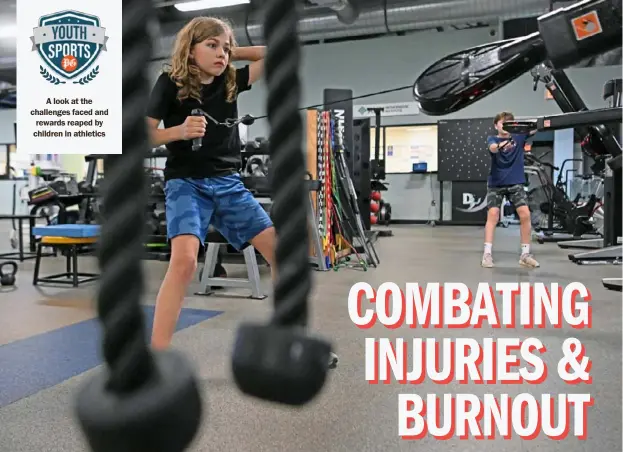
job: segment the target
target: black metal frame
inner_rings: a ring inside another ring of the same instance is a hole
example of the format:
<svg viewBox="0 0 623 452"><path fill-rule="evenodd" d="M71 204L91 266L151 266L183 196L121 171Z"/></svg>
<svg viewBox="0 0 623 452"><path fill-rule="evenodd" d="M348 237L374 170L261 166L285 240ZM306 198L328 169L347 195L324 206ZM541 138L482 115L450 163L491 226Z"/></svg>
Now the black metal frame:
<svg viewBox="0 0 623 452"><path fill-rule="evenodd" d="M348 162L352 168L352 180L357 192L359 207L365 230L370 232L371 228L370 212L371 182L371 169L370 165L372 154L370 139L372 128L370 124L371 118L353 118L353 136L360 135L358 140L354 138L352 151L348 156ZM366 137L368 138L366 143Z"/></svg>
<svg viewBox="0 0 623 452"><path fill-rule="evenodd" d="M590 136L598 138L603 146L601 155L594 155L593 149L589 149L588 155L595 160L599 157L616 157L620 159L621 147L616 137L608 124L621 120L621 109L613 107L589 111L586 105L563 69L553 69L548 61L534 68L531 72L535 82L535 90L539 81L543 81L563 114L542 117L537 119L536 124L539 130L552 130L567 129L573 127L576 138L584 139L584 137ZM620 207L614 205L621 200L614 191L617 184L621 184L620 170L616 176L609 168L605 168L604 181L604 196L612 198L605 208L604 247L616 245L617 236L620 231L617 226L621 220L621 214ZM558 241L561 248L573 247L577 242L574 237L551 237L554 241ZM598 161L591 169L595 172L602 172L604 163ZM613 89L613 95L617 95L615 82ZM564 240L571 240L565 245Z"/></svg>
<svg viewBox="0 0 623 452"><path fill-rule="evenodd" d="M588 111L561 113L563 114L545 116L537 118L537 129L540 131L553 130L557 130L573 128L580 126L595 125L600 125L604 123L615 122L621 122L623 119L623 109L614 107L612 108L606 108Z"/></svg>
<svg viewBox="0 0 623 452"><path fill-rule="evenodd" d="M565 113L557 115L544 116L537 119L537 126L538 130L553 130L566 129L578 126L600 125L604 123L615 122L621 122L623 119L623 110L619 107L612 107L597 110ZM618 195L617 189L621 184L621 168L614 170L607 167L604 179L604 187L605 193L611 193L611 197L605 205L604 247L613 246L618 245L617 238L618 234L617 223L620 227L621 217L621 205L622 201ZM610 155L613 159L621 156L621 148L619 146L617 155Z"/></svg>
<svg viewBox="0 0 623 452"><path fill-rule="evenodd" d="M51 244L40 242L37 245L37 251L35 265L33 275L33 285L43 284L55 284L70 285L73 287L77 287L82 284L95 281L101 278L99 274L79 271L78 262L78 255L83 248L92 248L94 244L75 244L71 243L63 244ZM66 262L66 272L40 277L41 259L46 255L42 253L43 247L51 247L55 249L65 250Z"/></svg>
<svg viewBox="0 0 623 452"><path fill-rule="evenodd" d="M29 214L25 215L0 215L0 220L9 220L17 222L18 249L15 251L0 253L0 258L5 259L15 259L21 262L27 260L36 258L36 246L37 240L35 236L33 235L32 230L36 225L36 219L45 219L46 217ZM28 219L29 229L29 251L25 251L25 245L23 237L24 227L24 221ZM52 256L56 254L50 253L48 254L44 254L44 256Z"/></svg>
<svg viewBox="0 0 623 452"><path fill-rule="evenodd" d="M582 127L600 124L593 128L603 140L606 153L601 155L606 162L604 178L604 229L603 240L593 246L588 243L592 241L573 241L566 243L559 243L560 248L572 248L581 244L594 251L583 252L568 255L571 261L580 264L587 262L608 262L615 263L620 262L620 254L615 251L621 247L617 240L622 234L621 228L622 208L621 186L622 182L621 159L622 153L621 146L616 138L609 128L604 126L603 123L610 123L621 122L621 109L619 104L614 107L591 111L586 111L578 113L568 113L555 117L553 125L550 117L539 118L539 125L546 125L551 128L568 128L569 124L584 120L578 125Z"/></svg>

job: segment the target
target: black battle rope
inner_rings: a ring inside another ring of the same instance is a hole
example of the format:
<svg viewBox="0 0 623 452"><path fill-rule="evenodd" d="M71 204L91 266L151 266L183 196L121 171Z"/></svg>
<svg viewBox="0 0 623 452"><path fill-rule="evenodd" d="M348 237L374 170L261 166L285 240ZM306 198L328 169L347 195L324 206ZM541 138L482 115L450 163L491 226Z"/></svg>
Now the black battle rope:
<svg viewBox="0 0 623 452"><path fill-rule="evenodd" d="M297 32L298 14L298 0L268 0L265 11L264 33L267 50L265 61L265 76L268 90L267 103L267 116L270 128L269 142L272 168L272 205L271 214L278 237L275 253L277 276L274 291L275 311L271 323L278 325L305 325L307 320L307 301L311 288L311 273L308 262L307 195L304 179L306 171L302 148L303 128L299 107L301 94L299 72L301 48Z"/></svg>
<svg viewBox="0 0 623 452"><path fill-rule="evenodd" d="M297 32L299 0L266 0L264 15L264 31L267 50L265 61L265 77L268 90L267 101L267 115L270 129L269 146L272 169L271 185L273 202L271 214L277 234L275 254L276 278L274 290L274 312L269 324L243 324L238 330L232 358L233 377L238 387L246 394L270 401L292 405L302 405L312 400L323 388L332 357L330 344L307 335L308 299L311 288L311 273L308 262L308 240L306 172L302 148L303 124L299 111L300 91L299 69L301 56L301 48Z"/></svg>
<svg viewBox="0 0 623 452"><path fill-rule="evenodd" d="M140 304L144 289L142 264L145 206L147 202L147 181L143 166L149 146L145 115L149 92L147 70L152 48L149 24L152 12L151 0L128 0L123 2L122 89L122 136L123 154L106 156L103 198L103 219L98 254L101 271L101 279L97 299L97 311L102 325L104 370L89 379L78 395L76 411L89 445L94 452L181 452L191 443L200 422L202 406L197 384L191 368L181 355L169 351L151 353L145 341L146 332Z"/></svg>
<svg viewBox="0 0 623 452"><path fill-rule="evenodd" d="M140 302L144 287L142 267L144 219L144 207L147 203L147 185L143 166L148 147L148 139L145 124L145 101L148 95L148 81L142 68L146 63L151 52L150 36L147 31L148 11L140 6L145 0L123 1L123 44L122 83L123 151L122 155L108 155L105 160L106 177L104 178L103 207L104 220L101 229L99 256L101 279L97 301L97 310L103 326L103 356L110 370L109 387L114 392L131 391L145 382L153 371L153 359L145 342L145 330Z"/></svg>

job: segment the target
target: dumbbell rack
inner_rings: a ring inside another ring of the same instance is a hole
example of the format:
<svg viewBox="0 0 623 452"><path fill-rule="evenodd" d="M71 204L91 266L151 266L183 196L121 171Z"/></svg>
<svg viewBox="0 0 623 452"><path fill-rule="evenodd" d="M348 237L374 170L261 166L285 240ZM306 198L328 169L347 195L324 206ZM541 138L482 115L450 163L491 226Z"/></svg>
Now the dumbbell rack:
<svg viewBox="0 0 623 452"><path fill-rule="evenodd" d="M243 183L269 214L272 205L270 175L270 152L268 140L258 136L254 141L248 141L241 150L241 176ZM308 218L310 233L310 244L313 250L309 257L310 265L318 271L327 271L328 267L322 254L322 243L316 221L314 207L315 194L320 188L320 182L316 180L306 180L306 186L309 192ZM239 256L241 254L229 245L227 251ZM263 257L257 252L259 258L263 261ZM253 168L253 164L258 166Z"/></svg>
<svg viewBox="0 0 623 452"><path fill-rule="evenodd" d="M269 173L270 169L268 164L270 152L268 148L268 142L262 138L257 138L252 142L247 142L241 152L241 176L244 184L251 192L264 193L270 193L270 184ZM256 171L253 171L252 166L257 165Z"/></svg>
<svg viewBox="0 0 623 452"><path fill-rule="evenodd" d="M145 252L143 258L146 260L169 261L171 255L171 251L166 232L165 234L150 234L146 237L145 244ZM164 187L164 179L159 179L155 181L151 181L148 201L148 205L160 204L164 207L165 200ZM165 149L156 149L146 155L146 159L152 160L159 158L164 158L168 157L168 151ZM161 184L160 189L154 190L154 184ZM155 219L159 226L161 221L165 221L165 219ZM151 207L149 215L154 215Z"/></svg>
<svg viewBox="0 0 623 452"><path fill-rule="evenodd" d="M150 234L146 236L145 245L145 250L144 259L149 260L167 261L170 259L171 251L168 241L168 236L165 234ZM155 204L164 203L165 199L164 194L160 195L150 193L148 203L151 204ZM159 222L163 220L156 220Z"/></svg>
<svg viewBox="0 0 623 452"><path fill-rule="evenodd" d="M159 234L151 234L146 236L145 245L145 250L144 259L148 260L169 261L171 252L167 236ZM98 161L103 160L108 156L97 154L91 154L84 157L88 165L86 182L92 185L94 184ZM154 149L145 154L145 159L167 158L169 154L166 149ZM164 203L165 199L164 194L150 194L148 201L149 204L160 203ZM158 245L156 251L153 245Z"/></svg>

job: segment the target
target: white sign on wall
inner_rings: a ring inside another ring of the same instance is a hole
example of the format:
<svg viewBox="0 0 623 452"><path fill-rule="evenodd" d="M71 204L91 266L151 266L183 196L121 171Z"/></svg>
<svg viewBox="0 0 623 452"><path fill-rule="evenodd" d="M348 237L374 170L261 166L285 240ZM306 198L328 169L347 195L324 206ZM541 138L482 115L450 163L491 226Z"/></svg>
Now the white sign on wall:
<svg viewBox="0 0 623 452"><path fill-rule="evenodd" d="M375 112L368 109L377 108L384 108L380 116L395 116L414 115L418 115L420 111L417 102L398 102L394 103L385 103L373 104L353 105L353 116L356 118L375 117Z"/></svg>
<svg viewBox="0 0 623 452"><path fill-rule="evenodd" d="M17 2L17 86L29 88L21 91L16 113L18 152L26 154L36 154L42 150L51 154L122 154L122 0L87 2L79 0L32 0Z"/></svg>

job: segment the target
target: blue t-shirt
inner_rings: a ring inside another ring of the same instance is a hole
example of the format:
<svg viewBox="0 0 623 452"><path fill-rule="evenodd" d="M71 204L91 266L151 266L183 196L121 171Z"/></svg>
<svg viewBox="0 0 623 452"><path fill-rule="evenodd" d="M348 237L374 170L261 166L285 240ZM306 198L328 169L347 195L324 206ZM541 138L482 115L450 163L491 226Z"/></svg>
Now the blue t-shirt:
<svg viewBox="0 0 623 452"><path fill-rule="evenodd" d="M491 158L490 174L488 180L489 187L496 187L507 186L525 183L524 162L524 146L528 136L524 135L511 134L509 138L504 138L496 136L489 136L487 139L487 150L491 144L498 144L510 139L511 143L504 148L494 152L489 151Z"/></svg>

